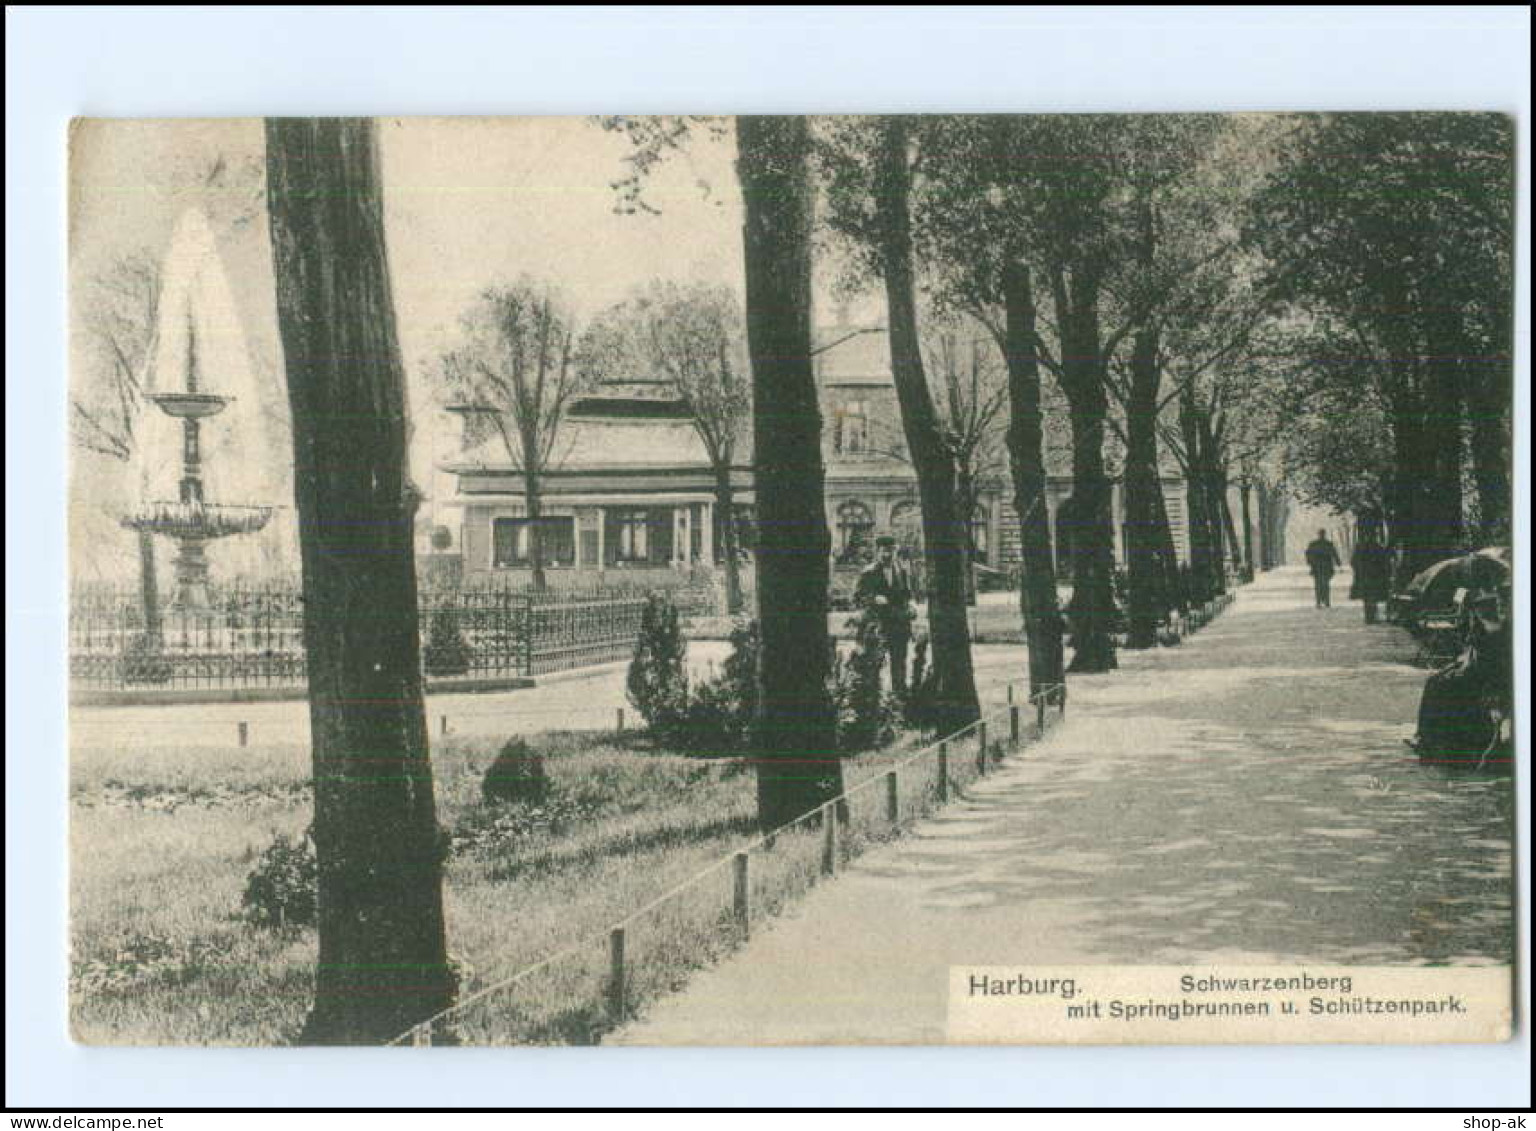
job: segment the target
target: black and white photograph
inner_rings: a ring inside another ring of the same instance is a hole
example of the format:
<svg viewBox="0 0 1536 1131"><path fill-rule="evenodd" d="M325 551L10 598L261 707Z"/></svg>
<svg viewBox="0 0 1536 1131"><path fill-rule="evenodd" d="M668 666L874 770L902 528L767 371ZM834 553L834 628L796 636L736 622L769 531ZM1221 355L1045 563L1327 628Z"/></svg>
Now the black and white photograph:
<svg viewBox="0 0 1536 1131"><path fill-rule="evenodd" d="M69 129L69 1028L84 1045L704 1045L1498 1042L1511 1033L1514 938L1513 484L1514 121L1500 112L1402 112L76 119Z"/></svg>

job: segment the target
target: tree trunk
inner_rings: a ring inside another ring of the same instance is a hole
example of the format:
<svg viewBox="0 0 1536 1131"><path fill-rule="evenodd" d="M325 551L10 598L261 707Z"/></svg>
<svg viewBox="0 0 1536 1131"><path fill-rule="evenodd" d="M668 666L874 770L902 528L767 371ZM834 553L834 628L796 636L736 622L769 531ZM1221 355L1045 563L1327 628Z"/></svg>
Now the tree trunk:
<svg viewBox="0 0 1536 1131"><path fill-rule="evenodd" d="M1454 327L1447 328L1448 314L1438 312L1431 317L1425 340L1425 445L1430 477L1424 485L1424 510L1430 518L1430 528L1426 533L1427 549L1435 562L1467 550L1462 481L1464 444L1463 425L1462 354L1466 352L1465 340Z"/></svg>
<svg viewBox="0 0 1536 1131"><path fill-rule="evenodd" d="M1494 319L1494 338L1483 348L1469 342L1461 352L1470 355L1485 353L1489 355L1464 364L1466 404L1471 430L1470 438L1473 473L1478 502L1478 539L1483 545L1508 544L1512 534L1511 462L1509 416L1511 401L1511 370L1508 319L1500 316Z"/></svg>
<svg viewBox="0 0 1536 1131"><path fill-rule="evenodd" d="M715 508L719 518L721 553L724 566L726 609L728 615L734 616L740 613L743 605L738 554L738 541L734 510L734 494L729 460L714 467L715 482L714 486Z"/></svg>
<svg viewBox="0 0 1536 1131"><path fill-rule="evenodd" d="M1104 468L1103 445L1108 408L1098 313L1098 284L1091 279L1075 279L1069 284L1059 279L1056 284L1062 350L1061 385L1068 402L1072 430L1073 492L1061 508L1070 531L1073 595L1067 611L1074 653L1068 672L1094 673L1116 669L1117 660L1111 634L1117 614L1113 588L1114 546L1111 485Z"/></svg>
<svg viewBox="0 0 1536 1131"><path fill-rule="evenodd" d="M1125 468L1126 541L1128 576L1128 648L1143 649L1157 646L1157 624L1166 615L1169 605L1165 585L1167 569L1161 557L1162 541L1159 518L1161 482L1157 464L1156 433L1161 376L1157 358L1159 333L1154 326L1137 332L1133 343L1131 385L1126 411L1127 449Z"/></svg>
<svg viewBox="0 0 1536 1131"><path fill-rule="evenodd" d="M979 717L966 607L966 576L969 571L969 516L960 514L958 466L937 414L924 369L916 313L909 207L910 173L905 120L894 116L883 119L875 159L875 207L880 245L880 264L886 292L891 363L906 440L917 477L923 524L931 656L935 681L934 708L936 723L942 734L963 728Z"/></svg>
<svg viewBox="0 0 1536 1131"><path fill-rule="evenodd" d="M979 503L979 493L974 472L963 459L957 462L957 506L964 535L965 563L965 604L973 608L977 603L976 544L972 527L972 518Z"/></svg>
<svg viewBox="0 0 1536 1131"><path fill-rule="evenodd" d="M757 604L761 630L755 734L759 821L765 829L775 828L824 804L842 791L842 774L836 751L836 720L827 685L830 645L827 630L831 540L825 517L820 408L811 355L811 242L813 195L809 174L810 130L805 117L738 117L738 170L745 209L744 246L748 342L752 365L754 418L775 425L754 429L754 466L759 525L757 549Z"/></svg>
<svg viewBox="0 0 1536 1131"><path fill-rule="evenodd" d="M1225 593L1227 589L1227 565L1235 548L1235 532L1226 498L1226 480L1220 441L1213 427L1211 410L1201 410L1196 417L1200 433L1201 478L1204 488L1212 551L1211 596Z"/></svg>
<svg viewBox="0 0 1536 1131"><path fill-rule="evenodd" d="M386 1041L452 1004L455 988L446 953L441 884L444 841L436 820L422 692L412 528L417 496L407 474L404 373L395 328L385 243L374 127L367 119L290 119L266 121L268 195L277 309L293 423L295 492L300 531L315 796L313 835L318 857L319 952L314 1005L299 1039L310 1044L368 1044Z"/></svg>
<svg viewBox="0 0 1536 1131"><path fill-rule="evenodd" d="M1153 498L1163 576L1164 598L1168 609L1176 609L1183 613L1188 611L1189 600L1181 570L1177 547L1173 534L1159 475L1157 482L1157 490Z"/></svg>
<svg viewBox="0 0 1536 1131"><path fill-rule="evenodd" d="M1421 445L1418 400L1412 389L1412 378L1405 373L1392 380L1391 419L1393 450L1393 468L1387 494L1388 521L1398 550L1396 588L1401 589L1432 560L1418 545L1420 527L1417 452ZM1395 359L1390 363L1403 370L1409 366L1408 359Z"/></svg>
<svg viewBox="0 0 1536 1131"><path fill-rule="evenodd" d="M1239 565L1240 544L1237 533L1234 517L1231 510L1228 489L1228 481L1225 475L1216 477L1215 496L1219 504L1225 536L1225 544L1220 592L1225 592L1229 589L1228 578L1228 565ZM1235 575L1238 571L1234 568L1231 572Z"/></svg>
<svg viewBox="0 0 1536 1131"><path fill-rule="evenodd" d="M542 535L542 480L541 471L526 471L524 476L525 492L525 506L528 523L528 546L532 588L541 593L547 588ZM530 466L525 460L525 467Z"/></svg>
<svg viewBox="0 0 1536 1131"><path fill-rule="evenodd" d="M1397 380L1406 391L1398 396L1394 414L1395 479L1399 513L1391 515L1393 527L1399 532L1402 549L1397 582L1401 585L1432 564L1463 551L1461 471L1461 408L1454 363L1434 357L1435 346L1424 346L1418 334L1406 334L1391 346L1405 372Z"/></svg>
<svg viewBox="0 0 1536 1131"><path fill-rule="evenodd" d="M144 638L146 647L158 650L163 640L163 620L161 610L153 533L139 530L137 537L140 565L140 581L142 613L144 621Z"/></svg>
<svg viewBox="0 0 1536 1131"><path fill-rule="evenodd" d="M1204 473L1205 463L1202 447L1202 431L1199 424L1199 412L1191 390L1186 389L1180 399L1180 425L1185 447L1186 503L1190 553L1190 600L1198 604L1209 600L1215 595L1214 572L1219 551L1214 545L1216 532L1209 506Z"/></svg>
<svg viewBox="0 0 1536 1131"><path fill-rule="evenodd" d="M1494 384L1484 375L1475 379L1468 390L1468 407L1471 424L1471 454L1478 501L1478 539L1484 545L1509 544L1512 532L1511 522L1512 508L1508 415L1510 400L1507 374Z"/></svg>
<svg viewBox="0 0 1536 1131"><path fill-rule="evenodd" d="M1245 475L1240 484L1243 530L1243 557L1244 579L1248 583L1254 579L1256 571L1253 519L1251 505L1252 483Z"/></svg>
<svg viewBox="0 0 1536 1131"><path fill-rule="evenodd" d="M1257 499L1259 542L1259 568L1265 571L1275 568L1282 563L1277 558L1277 541L1275 537L1275 506L1273 492L1262 478L1257 485Z"/></svg>
<svg viewBox="0 0 1536 1131"><path fill-rule="evenodd" d="M1011 411L1007 439L1011 460L1015 508L1020 522L1021 564L1020 597L1028 654L1031 695L1065 682L1062 621L1058 605L1049 515L1046 501L1047 481L1043 453L1040 367L1036 349L1036 312L1028 266L1014 261L1007 266L1003 281L1006 324L1005 337Z"/></svg>

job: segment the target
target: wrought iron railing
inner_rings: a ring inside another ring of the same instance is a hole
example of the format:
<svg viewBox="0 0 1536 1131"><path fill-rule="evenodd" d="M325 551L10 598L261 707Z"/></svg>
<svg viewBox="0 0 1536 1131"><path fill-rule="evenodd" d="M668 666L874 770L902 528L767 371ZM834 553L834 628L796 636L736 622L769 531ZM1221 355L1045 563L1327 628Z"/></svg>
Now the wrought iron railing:
<svg viewBox="0 0 1536 1131"><path fill-rule="evenodd" d="M215 592L206 607L193 610L165 607L147 617L138 592L97 587L72 594L69 629L71 683L77 690L106 690L303 688L306 679L303 598L296 587L232 587ZM419 611L424 672L433 679L527 676L626 658L632 651L647 597L643 591L579 590L541 592L488 585L419 590ZM667 591L684 617L715 613L715 591L692 585Z"/></svg>

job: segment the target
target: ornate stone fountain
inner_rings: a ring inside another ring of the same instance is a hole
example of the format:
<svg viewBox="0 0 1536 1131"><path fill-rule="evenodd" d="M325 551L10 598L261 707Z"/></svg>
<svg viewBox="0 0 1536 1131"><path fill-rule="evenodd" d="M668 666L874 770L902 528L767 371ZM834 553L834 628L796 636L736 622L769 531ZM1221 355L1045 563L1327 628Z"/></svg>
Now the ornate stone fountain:
<svg viewBox="0 0 1536 1131"><path fill-rule="evenodd" d="M199 366L197 328L198 283L203 272L217 269L213 240L197 215L179 229L167 261L176 262L186 284L177 288L181 311L169 310L162 313L172 319L185 312L186 341L184 364L175 365L174 358L158 367L156 384L167 382L172 386L147 393L145 397L170 418L181 421L181 472L175 500L147 498L121 520L123 527L172 539L178 547L174 563L176 586L173 608L179 611L198 611L209 607L209 568L205 548L211 540L262 530L271 516L272 506L213 503L204 497L201 423L221 413L234 399L206 390Z"/></svg>

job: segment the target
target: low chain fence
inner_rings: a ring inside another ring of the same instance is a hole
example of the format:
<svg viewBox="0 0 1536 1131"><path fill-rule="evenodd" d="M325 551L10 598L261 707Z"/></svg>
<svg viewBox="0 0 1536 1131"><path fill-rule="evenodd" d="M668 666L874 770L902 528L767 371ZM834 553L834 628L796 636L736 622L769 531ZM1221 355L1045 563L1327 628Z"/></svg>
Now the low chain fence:
<svg viewBox="0 0 1536 1131"><path fill-rule="evenodd" d="M1056 683L1017 703L1010 684L1007 703L966 727L869 772L835 798L686 877L607 927L505 977L471 980L458 1003L400 1035L390 1044L590 1044L634 1017L639 1007L679 988L688 975L745 942L756 927L871 846L899 837L917 821L964 793L1008 756L1041 739L1066 712L1066 687Z"/></svg>
<svg viewBox="0 0 1536 1131"><path fill-rule="evenodd" d="M285 588L231 588L215 593L206 607L193 610L165 607L151 625L138 592L92 588L72 594L68 625L71 685L84 690L303 688L306 679L303 600L299 589ZM490 678L528 676L626 658L632 653L648 593L640 590L569 590L541 592L486 585L419 590L419 615L424 673L429 677ZM717 605L713 587L692 584L665 590L685 617L713 615Z"/></svg>
<svg viewBox="0 0 1536 1131"><path fill-rule="evenodd" d="M498 1044L592 1044L634 1018L641 1007L680 988L689 976L747 941L757 927L869 847L901 837L917 821L959 797L1006 758L1041 740L1066 715L1067 686L1056 683L1015 701L1020 685L1008 684L1005 703L968 726L869 771L837 797L671 885L637 909L615 918L611 925L507 976L470 979L455 1005L399 1035L390 1044L428 1046L435 1043ZM1181 638L1197 633L1231 605L1236 596L1228 592L1176 616L1170 626Z"/></svg>

